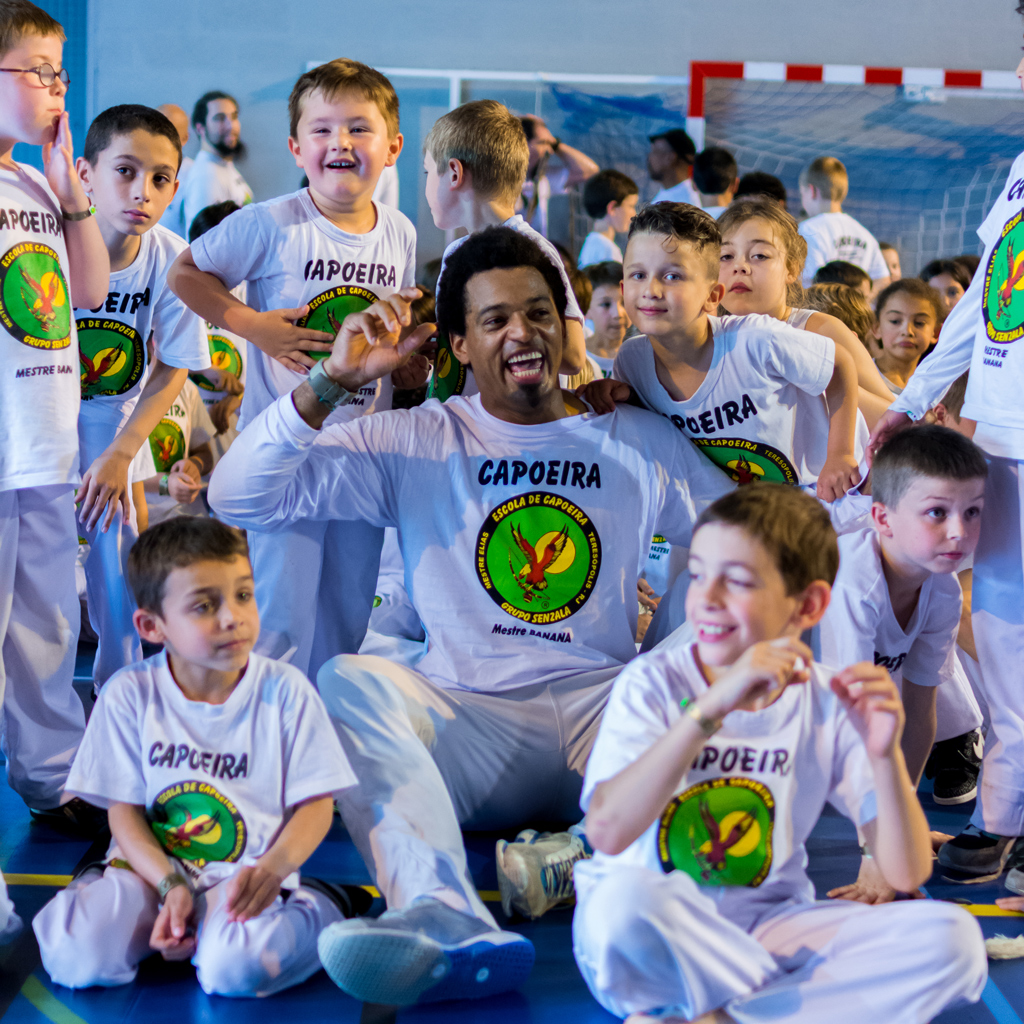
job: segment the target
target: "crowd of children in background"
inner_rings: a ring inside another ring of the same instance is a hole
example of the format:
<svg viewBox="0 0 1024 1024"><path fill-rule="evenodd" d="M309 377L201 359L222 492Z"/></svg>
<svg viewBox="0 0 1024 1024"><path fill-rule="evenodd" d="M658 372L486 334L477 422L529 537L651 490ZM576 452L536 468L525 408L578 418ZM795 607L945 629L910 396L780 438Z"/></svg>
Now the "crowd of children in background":
<svg viewBox="0 0 1024 1024"><path fill-rule="evenodd" d="M382 73L340 58L301 75L290 96L288 143L306 187L257 203L232 161L242 153L237 103L224 92L203 95L190 120L178 106L115 105L93 119L76 160L65 113L61 26L26 0L0 0L0 309L5 351L0 397L0 667L8 780L38 821L94 838L111 832L110 849L37 914L33 926L52 980L72 987L129 983L146 955L193 960L205 992L266 996L325 968L346 993L395 1005L497 992L519 984L534 961L529 941L496 925L470 880L458 826L517 829L539 819L584 823L497 843L503 909L534 918L576 892L575 955L590 990L610 1012L633 1019L738 1020L927 1020L958 1000L977 1000L986 972L978 928L951 905L892 902L927 879L933 859L968 878L1002 872L1024 830L1024 798L1002 768L979 785L983 749L1021 750L1021 701L988 681L996 637L1015 666L1024 647L995 604L1021 605L1020 583L972 570L973 553L998 506L1003 536L1019 518L1014 441L971 441L983 402L967 351L983 314L991 343L982 365L1002 369L1023 323L1013 251L999 248L1021 200L1011 187L981 231L991 285L972 254L939 259L903 278L898 253L842 209L851 185L841 160L823 155L800 172L798 202L772 174L741 171L725 147L697 148L680 127L651 137L647 168L662 190L643 206L639 186L491 100L468 102L438 119L424 142L425 197L437 228L461 232L417 289L416 229L379 191L402 151L397 95ZM858 878L815 904L802 845L827 801L855 822L864 854ZM365 892L298 874L330 827L335 803L389 908L371 920ZM591 228L576 258L545 238L552 158L578 183ZM930 834L913 791L925 774L944 805L980 798L972 825L958 837ZM81 609L96 644L89 723L71 686ZM43 147L43 175L11 160L14 142ZM11 900L0 892L0 936L20 927ZM181 159L191 126L203 144L191 168ZM1024 872L1012 865L1007 887L1024 895Z"/></svg>

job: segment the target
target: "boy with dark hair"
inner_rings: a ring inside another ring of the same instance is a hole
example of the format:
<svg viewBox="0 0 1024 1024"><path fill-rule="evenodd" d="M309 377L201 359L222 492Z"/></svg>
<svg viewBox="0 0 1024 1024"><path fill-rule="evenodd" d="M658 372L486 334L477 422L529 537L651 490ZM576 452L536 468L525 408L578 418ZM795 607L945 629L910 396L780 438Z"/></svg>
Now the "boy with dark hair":
<svg viewBox="0 0 1024 1024"><path fill-rule="evenodd" d="M126 984L134 980L140 960L157 951L170 960L191 959L204 992L228 996L265 996L299 983L320 969L316 946L321 929L370 906L363 890L299 878L299 870L328 832L333 814L332 794L357 783L316 691L296 668L251 653L260 628L245 535L213 519L178 517L147 530L134 545L129 560L130 581L138 606L134 623L145 640L163 645L164 651L110 679L96 703L69 779L69 789L108 809L113 839L102 866L92 864L38 913L33 923L44 966L56 983L75 988Z"/></svg>
<svg viewBox="0 0 1024 1024"><path fill-rule="evenodd" d="M614 169L600 171L585 183L583 191L583 204L587 213L594 221L593 229L587 236L579 253L578 268L583 269L592 264L609 261L622 262L622 252L615 242L615 234L628 232L630 221L635 213L639 196L639 190L635 182L626 175Z"/></svg>
<svg viewBox="0 0 1024 1024"><path fill-rule="evenodd" d="M734 196L734 200L746 196L762 196L775 200L783 209L787 209L787 191L782 181L774 175L761 171L753 171L741 176Z"/></svg>
<svg viewBox="0 0 1024 1024"><path fill-rule="evenodd" d="M587 337L587 348L591 358L597 363L605 377L610 375L614 359L630 325L623 301L622 294L623 271L621 262L608 261L592 264L585 271L592 285L592 294L587 316L593 327L593 333Z"/></svg>
<svg viewBox="0 0 1024 1024"><path fill-rule="evenodd" d="M842 284L860 291L868 300L872 295L872 282L868 274L858 266L843 260L832 260L822 266L815 272L812 285L825 284Z"/></svg>
<svg viewBox="0 0 1024 1024"><path fill-rule="evenodd" d="M246 383L237 427L240 431L280 395L288 393L324 358L344 317L400 290L415 298L415 229L405 215L371 198L384 167L393 165L402 149L397 95L385 75L352 59L336 59L300 75L289 98L289 149L310 180L308 189L244 207L199 237L171 268L170 283L185 302L208 322L250 341ZM288 659L301 670L313 673L329 656L357 651L365 633L378 573L382 531L361 521L327 523L308 521L251 537L257 600L266 628L255 649L261 654ZM390 408L392 389L390 379L371 382L350 404L335 411L332 424ZM231 290L248 281L247 303L236 297Z"/></svg>
<svg viewBox="0 0 1024 1024"><path fill-rule="evenodd" d="M733 200L739 183L737 162L729 151L720 147L708 147L696 156L693 168L693 182L699 192L702 208L717 220Z"/></svg>
<svg viewBox="0 0 1024 1024"><path fill-rule="evenodd" d="M707 1024L785 1020L794 1024L862 1024L867 1019L928 1022L949 1005L978 999L986 979L986 956L979 927L961 907L924 900L873 908L854 903L816 904L804 844L827 802L861 828L884 876L898 889L915 889L932 871L929 832L900 751L903 707L885 668L867 661L838 670L815 663L799 636L825 614L839 558L827 511L797 489L759 483L718 500L700 517L691 546L687 619L695 625L695 643L646 655L628 666L617 679L588 765L582 801L594 859L575 866L577 909L573 924L575 957L590 990L608 1011L633 1023L658 1020Z"/></svg>
<svg viewBox="0 0 1024 1024"><path fill-rule="evenodd" d="M82 533L91 547L85 569L90 620L99 639L93 670L93 686L98 689L118 669L141 659L142 649L132 622L134 604L125 579L125 564L131 544L138 534L130 499L134 477L133 460L177 397L189 371L200 371L211 365L202 324L168 288L166 278L171 263L186 246L182 239L158 223L175 193L181 141L171 121L154 109L139 105L119 105L100 113L90 126L77 167L107 247L112 271L107 299L93 308L76 308L81 364L81 409L79 418L82 482L78 495ZM154 358L149 360L146 343L153 334Z"/></svg>
<svg viewBox="0 0 1024 1024"><path fill-rule="evenodd" d="M72 311L73 303L99 303L106 294L110 268L103 240L75 168L65 97L70 80L62 65L63 28L49 14L26 0L0 1L0 125L0 248L7 285L0 296L0 437L0 629L0 685L3 703L0 733L9 784L29 806L67 825L94 826L95 818L80 800L62 803L64 783L85 725L81 702L72 688L80 615L75 579L77 539L73 490L80 480L77 426L79 403L77 336ZM12 151L17 143L42 148L44 173L14 161ZM0 934L15 920L4 891L0 895Z"/></svg>
<svg viewBox="0 0 1024 1024"><path fill-rule="evenodd" d="M692 180L693 166L697 150L691 137L682 128L673 128L649 137L650 147L647 159L647 169L651 179L662 186L651 202L681 202L700 207L700 198Z"/></svg>
<svg viewBox="0 0 1024 1024"><path fill-rule="evenodd" d="M811 284L819 267L833 260L842 260L860 266L872 279L874 295L891 282L889 270L874 236L861 224L843 211L842 204L849 192L849 180L845 166L835 157L822 157L816 159L801 172L799 180L801 203L809 218L800 224L800 233L807 240L808 250L802 281L805 287Z"/></svg>
<svg viewBox="0 0 1024 1024"><path fill-rule="evenodd" d="M569 274L555 245L529 224L528 219L514 211L529 164L529 148L522 121L494 99L469 102L438 118L424 142L425 195L436 227L446 230L463 229L470 233L451 242L443 254L437 287L438 309L446 262L468 236L489 226L504 226L530 237L561 271L567 300L566 343L561 374L571 377L583 371L586 360L583 313L575 299ZM455 394L470 396L478 392L472 369L454 358L447 335L443 331L438 338L438 349L428 394L443 401Z"/></svg>

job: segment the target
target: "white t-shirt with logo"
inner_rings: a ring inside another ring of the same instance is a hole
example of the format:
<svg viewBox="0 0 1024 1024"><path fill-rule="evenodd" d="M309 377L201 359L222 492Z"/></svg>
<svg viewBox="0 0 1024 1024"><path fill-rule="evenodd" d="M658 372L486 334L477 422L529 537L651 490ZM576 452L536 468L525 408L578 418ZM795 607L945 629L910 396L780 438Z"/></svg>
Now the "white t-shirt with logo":
<svg viewBox="0 0 1024 1024"><path fill-rule="evenodd" d="M955 573L930 575L922 585L916 607L905 629L896 620L883 570L878 534L871 527L839 536L840 565L828 609L818 628L819 636L814 651L824 663L844 667L864 661L884 666L898 686L905 676L917 686L937 685L952 678L954 653L960 621L962 593Z"/></svg>
<svg viewBox="0 0 1024 1024"><path fill-rule="evenodd" d="M827 263L837 260L848 262L861 268L874 280L890 276L890 272L875 238L866 228L848 214L840 212L825 212L809 218L799 224L799 233L807 240L808 252L802 276L803 286L809 287L817 270Z"/></svg>
<svg viewBox="0 0 1024 1024"><path fill-rule="evenodd" d="M661 189L652 199L651 203L666 202L686 203L701 208L701 198L690 178L668 188Z"/></svg>
<svg viewBox="0 0 1024 1024"><path fill-rule="evenodd" d="M153 333L157 359L169 366L196 371L210 367L210 356L203 323L166 285L167 270L187 244L172 232L158 224L141 236L139 253L127 268L111 273L108 296L96 310L75 309L81 360L81 417L93 423L102 423L117 428L128 418L137 403L149 371L146 342Z"/></svg>
<svg viewBox="0 0 1024 1024"><path fill-rule="evenodd" d="M212 439L215 431L197 387L191 380L186 380L181 392L149 437L149 450L153 460L154 475L167 474L176 463L187 456L191 451ZM200 496L189 506L179 505L170 495L146 494L150 526L167 519L180 514L205 515L205 510Z"/></svg>
<svg viewBox="0 0 1024 1024"><path fill-rule="evenodd" d="M832 378L834 362L834 343L826 337L793 328L767 315L708 317L713 334L714 354L706 377L690 400L675 402L658 377L654 351L645 335L625 340L616 357L612 377L630 385L648 407L666 417L740 484L757 480L813 485L826 459L830 417L822 394Z"/></svg>
<svg viewBox="0 0 1024 1024"><path fill-rule="evenodd" d="M542 424L517 426L486 413L478 396L427 402L418 408L385 412L333 427L328 438L306 425L286 395L240 435L212 474L210 503L220 518L262 531L301 519L358 519L397 530L410 598L424 625L430 648L416 668L443 688L498 691L599 670L610 674L635 655L636 581L646 564L651 535L659 532L675 543L688 545L696 515L733 485L691 445L681 445L672 426L642 410L624 406L605 416L589 412Z"/></svg>
<svg viewBox="0 0 1024 1024"><path fill-rule="evenodd" d="M187 239L188 230L197 214L207 206L229 201L235 202L240 207L253 202L253 192L232 161L223 159L216 154L201 150L194 160L186 178L180 186L184 234Z"/></svg>
<svg viewBox="0 0 1024 1024"><path fill-rule="evenodd" d="M95 705L65 789L104 809L117 802L144 806L160 845L208 889L223 872L222 863L252 865L271 847L296 804L350 787L357 782L319 695L299 669L252 653L242 677L223 705L188 700L173 680L164 652L119 671L105 685ZM285 880L285 888L296 887L297 873ZM109 857L124 856L113 843Z"/></svg>
<svg viewBox="0 0 1024 1024"><path fill-rule="evenodd" d="M623 259L622 251L615 241L596 231L592 231L587 235L580 252L577 264L580 269L590 265L608 261L622 263Z"/></svg>
<svg viewBox="0 0 1024 1024"><path fill-rule="evenodd" d="M80 482L77 425L79 407L78 348L69 284L69 269L60 204L41 173L21 164L17 170L0 166L0 399L0 491Z"/></svg>
<svg viewBox="0 0 1024 1024"><path fill-rule="evenodd" d="M985 246L984 256L967 292L946 318L935 350L923 361L891 408L920 420L942 397L950 385L969 367L970 373L962 416L978 421L974 441L991 455L1024 461L1024 409L1020 400L1024 386L1024 278L1020 256L1024 249L1024 152L1015 159L1005 184L977 233Z"/></svg>
<svg viewBox="0 0 1024 1024"><path fill-rule="evenodd" d="M863 741L829 684L832 671L814 663L810 682L788 687L774 704L759 712L736 711L726 716L719 732L706 741L663 814L623 852L614 856L597 852L592 860L575 865L574 880L581 901L603 876L621 867L642 867L665 874L679 869L691 875L723 916L745 930L787 906L814 902L814 888L806 873L807 857L805 843L827 802L860 827L877 817L873 775ZM616 679L586 771L581 804L586 810L598 784L611 778L638 759L683 716L680 700L697 698L709 689L689 647L654 651L635 660Z"/></svg>
<svg viewBox="0 0 1024 1024"><path fill-rule="evenodd" d="M416 231L406 215L391 207L375 203L376 225L366 234L352 234L339 229L319 212L306 188L295 193L243 208L195 240L190 250L198 269L218 276L230 290L244 281L249 281L248 304L261 311L308 306L312 307L298 325L335 334L346 316L415 283ZM253 345L249 351L246 387L238 422L239 430L282 394L288 394L306 379ZM340 422L390 406L392 390L389 376L362 389L358 400L333 412L329 422Z"/></svg>

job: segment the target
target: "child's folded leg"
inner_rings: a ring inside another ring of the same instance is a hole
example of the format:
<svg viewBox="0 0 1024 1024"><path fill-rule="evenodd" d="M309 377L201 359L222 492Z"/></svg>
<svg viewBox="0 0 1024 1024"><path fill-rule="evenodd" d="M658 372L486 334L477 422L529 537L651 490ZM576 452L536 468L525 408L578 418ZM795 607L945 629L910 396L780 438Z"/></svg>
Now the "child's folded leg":
<svg viewBox="0 0 1024 1024"><path fill-rule="evenodd" d="M263 913L245 922L228 920L227 908L229 879L225 879L199 897L200 924L196 952L193 958L199 984L207 994L240 997L268 996L302 982L321 968L316 940L324 927L344 919L340 909L325 895L303 887L275 900Z"/></svg>
<svg viewBox="0 0 1024 1024"><path fill-rule="evenodd" d="M108 866L102 873L98 868L91 869L75 880L42 908L33 921L43 965L55 983L74 988L128 984L135 979L139 962L153 952L148 942L159 911L159 900L156 890L130 870Z"/></svg>

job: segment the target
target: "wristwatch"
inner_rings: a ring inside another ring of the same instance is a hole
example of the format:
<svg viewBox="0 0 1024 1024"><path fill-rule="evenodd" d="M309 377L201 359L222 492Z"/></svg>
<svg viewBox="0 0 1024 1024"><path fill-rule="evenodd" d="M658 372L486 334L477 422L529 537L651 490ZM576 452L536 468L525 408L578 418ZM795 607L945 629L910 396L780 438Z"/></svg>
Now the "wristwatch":
<svg viewBox="0 0 1024 1024"><path fill-rule="evenodd" d="M679 702L685 715L692 718L707 740L721 728L722 722L706 717L692 698L685 698Z"/></svg>
<svg viewBox="0 0 1024 1024"><path fill-rule="evenodd" d="M74 212L69 212L61 209L63 219L70 222L75 222L84 220L94 215L96 207L91 205L86 211Z"/></svg>
<svg viewBox="0 0 1024 1024"><path fill-rule="evenodd" d="M158 490L161 496L169 496L169 474L166 473L160 476Z"/></svg>
<svg viewBox="0 0 1024 1024"><path fill-rule="evenodd" d="M320 403L327 405L332 409L351 404L357 397L356 393L350 392L328 375L325 366L326 359L317 362L309 374L308 381L316 394Z"/></svg>
<svg viewBox="0 0 1024 1024"><path fill-rule="evenodd" d="M184 886L188 888L191 894L192 887L188 879L178 872L172 872L163 878L157 886L158 895L161 903L164 902L169 892L174 888L180 886Z"/></svg>

